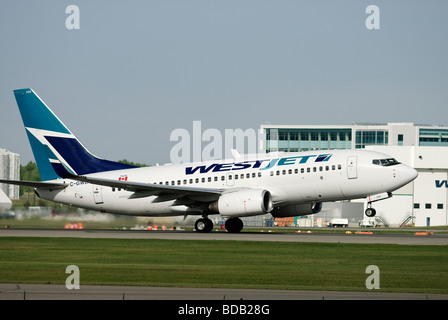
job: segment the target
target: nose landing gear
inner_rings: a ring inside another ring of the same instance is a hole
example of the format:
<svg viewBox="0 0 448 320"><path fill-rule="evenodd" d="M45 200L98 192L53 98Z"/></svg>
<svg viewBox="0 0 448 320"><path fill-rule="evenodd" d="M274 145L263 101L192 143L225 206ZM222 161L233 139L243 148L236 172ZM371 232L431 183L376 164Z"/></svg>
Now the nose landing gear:
<svg viewBox="0 0 448 320"><path fill-rule="evenodd" d="M373 207L372 209L372 203L378 201L387 199L392 197L392 193L390 192L385 192L383 193L370 196L367 197L367 208L365 211L365 215L368 217L373 217L376 215L376 211Z"/></svg>
<svg viewBox="0 0 448 320"><path fill-rule="evenodd" d="M368 205L368 207L365 211L365 215L368 217L374 217L376 215L376 211L375 209L371 207L371 202L369 202Z"/></svg>

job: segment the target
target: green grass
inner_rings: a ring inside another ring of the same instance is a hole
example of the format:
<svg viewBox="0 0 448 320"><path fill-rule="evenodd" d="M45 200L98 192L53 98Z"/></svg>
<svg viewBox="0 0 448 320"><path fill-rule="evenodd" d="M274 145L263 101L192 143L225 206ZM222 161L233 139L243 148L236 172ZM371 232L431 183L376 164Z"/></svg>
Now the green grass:
<svg viewBox="0 0 448 320"><path fill-rule="evenodd" d="M26 238L0 238L0 283L39 283L64 284L68 274L64 274L67 266L73 264L80 268L80 284L155 286L247 288L316 290L337 290L366 291L365 282L368 276L365 272L367 265L377 265L380 270L380 291L388 292L448 293L448 246L420 246L298 243L234 241L193 241L128 239Z"/></svg>

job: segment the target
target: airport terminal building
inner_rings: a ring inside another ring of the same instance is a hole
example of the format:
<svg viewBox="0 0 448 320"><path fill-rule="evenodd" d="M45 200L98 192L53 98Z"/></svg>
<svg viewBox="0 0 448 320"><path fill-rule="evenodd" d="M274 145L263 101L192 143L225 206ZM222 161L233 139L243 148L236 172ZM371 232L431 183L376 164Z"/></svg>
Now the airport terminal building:
<svg viewBox="0 0 448 320"><path fill-rule="evenodd" d="M265 124L260 126L266 139L266 152L293 152L313 150L338 149L367 149L385 153L395 158L399 161L414 167L419 173L418 178L406 186L394 192L392 198L374 203L377 214L376 219L379 224L393 227L410 225L421 226L431 226L448 225L448 127L425 125L419 125L412 123L389 123L385 124L368 124L336 125L277 125ZM325 225L333 218L347 218L352 226L358 225L359 221L366 219L363 209L358 204L364 202L364 209L367 205L366 199L354 200L351 204L331 203L324 204L325 211L307 219L313 219L312 225ZM297 224L310 222L303 222L296 218Z"/></svg>

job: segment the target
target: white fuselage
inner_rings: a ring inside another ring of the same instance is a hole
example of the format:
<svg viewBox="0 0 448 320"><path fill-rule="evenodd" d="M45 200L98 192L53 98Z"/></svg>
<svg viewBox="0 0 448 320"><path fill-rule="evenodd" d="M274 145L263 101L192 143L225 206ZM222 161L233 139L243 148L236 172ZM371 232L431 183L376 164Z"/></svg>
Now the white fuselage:
<svg viewBox="0 0 448 320"><path fill-rule="evenodd" d="M381 165L376 160L390 158L386 155L366 150L319 150L299 153L278 153L199 163L158 166L111 171L92 174L88 176L119 181L128 181L159 185L178 186L207 189L219 189L224 192L241 189L262 189L270 192L274 206L283 206L295 204L344 200L354 199L385 192L391 192L414 180L417 174L414 169L403 164ZM69 185L61 190L35 189L42 198L93 210L112 213L145 216L167 216L191 214L201 214L202 211L190 207L178 199L180 194L167 194L159 195L148 192L135 193L118 188L93 184L67 179L57 179ZM207 201L205 198L198 201Z"/></svg>

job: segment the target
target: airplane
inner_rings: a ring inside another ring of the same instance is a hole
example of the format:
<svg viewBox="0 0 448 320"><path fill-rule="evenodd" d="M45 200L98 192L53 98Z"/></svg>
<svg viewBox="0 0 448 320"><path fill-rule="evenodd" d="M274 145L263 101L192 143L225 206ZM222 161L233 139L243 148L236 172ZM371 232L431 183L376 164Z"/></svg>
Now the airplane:
<svg viewBox="0 0 448 320"><path fill-rule="evenodd" d="M365 212L366 216L374 216L376 212L371 202L390 198L393 191L413 181L418 175L416 170L383 153L366 150L319 150L293 153L279 152L254 155L242 155L233 149L233 158L195 163L140 167L99 158L91 153L86 148L31 88L13 90L42 181L28 181L0 180L0 182L34 187L35 192L40 198L91 210L116 214L142 216L198 216L195 225L195 231L204 233L213 231L213 223L208 216L217 214L226 219L225 226L227 232L236 233L243 229L242 217L270 214L274 217L289 217L315 214L321 211L323 202L328 202L367 198L368 206Z"/></svg>

